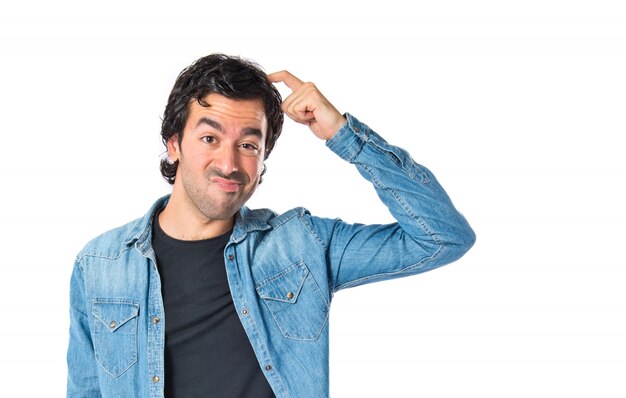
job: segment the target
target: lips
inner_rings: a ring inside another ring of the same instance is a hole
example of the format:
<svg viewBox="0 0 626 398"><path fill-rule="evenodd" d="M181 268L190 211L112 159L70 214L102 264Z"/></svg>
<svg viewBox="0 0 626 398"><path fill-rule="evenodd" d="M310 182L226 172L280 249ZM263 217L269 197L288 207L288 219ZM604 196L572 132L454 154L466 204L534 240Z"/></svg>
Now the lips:
<svg viewBox="0 0 626 398"><path fill-rule="evenodd" d="M237 181L218 177L213 177L212 179L211 177L211 182L217 187L227 192L235 192L239 191L241 185L243 185L243 184Z"/></svg>

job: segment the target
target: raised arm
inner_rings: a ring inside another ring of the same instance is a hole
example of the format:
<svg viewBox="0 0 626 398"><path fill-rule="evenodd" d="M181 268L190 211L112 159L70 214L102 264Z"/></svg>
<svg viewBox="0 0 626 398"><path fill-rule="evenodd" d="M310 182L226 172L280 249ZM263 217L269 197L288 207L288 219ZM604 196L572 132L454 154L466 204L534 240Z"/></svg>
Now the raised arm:
<svg viewBox="0 0 626 398"><path fill-rule="evenodd" d="M430 171L425 167L416 163L405 150L389 144L380 136L350 114L341 115L312 83L304 83L288 72L283 71L268 76L272 82L283 82L294 91L283 103L283 111L295 121L307 125L317 137L327 140L326 145L341 158L353 164L364 178L371 182L381 200L387 207L397 222L386 225L347 224L339 220L331 220L307 216L303 220L317 236L317 241L325 247L328 266L328 276L332 291L374 281L399 277L424 272L456 260L471 248L475 240L475 234L461 213L456 210L447 194Z"/></svg>

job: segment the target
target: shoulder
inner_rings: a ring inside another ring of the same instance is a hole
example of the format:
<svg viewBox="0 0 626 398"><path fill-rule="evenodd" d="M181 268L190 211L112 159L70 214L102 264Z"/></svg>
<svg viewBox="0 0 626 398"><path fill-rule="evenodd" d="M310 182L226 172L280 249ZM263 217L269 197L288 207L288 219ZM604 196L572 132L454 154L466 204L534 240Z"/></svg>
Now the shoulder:
<svg viewBox="0 0 626 398"><path fill-rule="evenodd" d="M301 219L310 217L311 213L304 207L299 207L293 208L282 213L278 213L270 209L263 208L259 209L250 209L244 206L239 213L237 221L242 223L246 229L260 229L277 228L284 224Z"/></svg>
<svg viewBox="0 0 626 398"><path fill-rule="evenodd" d="M306 236L311 237L321 246L326 247L329 239L338 224L342 221L337 218L333 219L315 216L307 209L303 207L296 207L282 213L278 213L268 209L257 209L253 210L246 208L240 212L240 223L235 229L235 239L237 240L242 231L249 232L255 231L264 233L274 237L281 237L285 239L296 240L298 236Z"/></svg>
<svg viewBox="0 0 626 398"><path fill-rule="evenodd" d="M119 257L120 253L126 249L137 237L135 233L141 229L139 227L143 218L139 218L105 232L90 240L77 255L77 262L86 257L91 257L114 258Z"/></svg>
<svg viewBox="0 0 626 398"><path fill-rule="evenodd" d="M169 194L157 200L145 215L132 221L103 233L88 242L80 252L77 257L77 262L86 257L96 257L112 259L119 257L124 251L136 244L140 244L147 241L151 238L151 233L152 221L154 214L164 207L169 198Z"/></svg>

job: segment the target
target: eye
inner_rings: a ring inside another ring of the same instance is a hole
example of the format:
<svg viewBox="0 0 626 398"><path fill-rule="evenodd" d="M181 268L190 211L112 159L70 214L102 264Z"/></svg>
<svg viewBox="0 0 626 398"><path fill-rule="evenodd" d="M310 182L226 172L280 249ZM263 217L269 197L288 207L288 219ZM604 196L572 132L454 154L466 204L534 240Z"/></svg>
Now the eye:
<svg viewBox="0 0 626 398"><path fill-rule="evenodd" d="M242 148L248 151L257 151L258 149L259 148L255 145L250 143L245 143L241 144L241 146Z"/></svg>
<svg viewBox="0 0 626 398"><path fill-rule="evenodd" d="M204 136L200 139L204 142L208 144L216 143L214 142L216 141L215 137L211 136Z"/></svg>

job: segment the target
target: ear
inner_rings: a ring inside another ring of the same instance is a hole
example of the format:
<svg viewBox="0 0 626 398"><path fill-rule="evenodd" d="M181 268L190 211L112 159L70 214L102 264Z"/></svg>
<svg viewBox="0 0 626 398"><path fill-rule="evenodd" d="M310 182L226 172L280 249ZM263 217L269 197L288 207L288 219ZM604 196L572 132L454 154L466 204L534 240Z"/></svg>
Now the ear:
<svg viewBox="0 0 626 398"><path fill-rule="evenodd" d="M180 153L180 149L178 139L178 134L174 134L167 142L167 147L168 157L172 163L177 161L178 159L179 161Z"/></svg>

